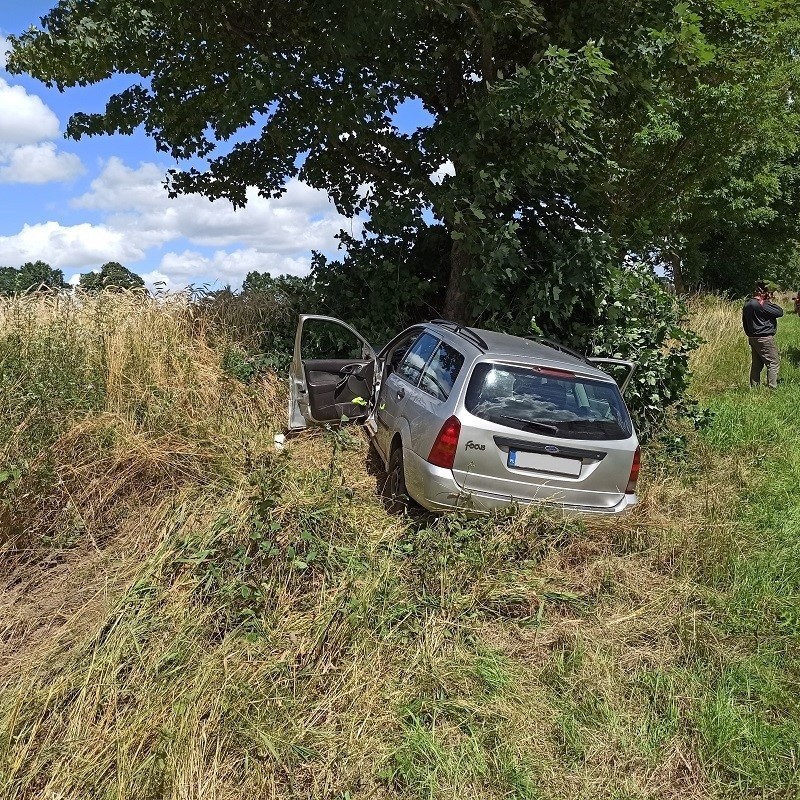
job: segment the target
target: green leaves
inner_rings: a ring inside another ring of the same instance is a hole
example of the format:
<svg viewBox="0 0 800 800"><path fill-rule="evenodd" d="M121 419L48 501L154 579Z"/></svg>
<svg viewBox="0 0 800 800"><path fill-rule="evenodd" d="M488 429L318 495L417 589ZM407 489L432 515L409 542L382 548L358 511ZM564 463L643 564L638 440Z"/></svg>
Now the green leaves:
<svg viewBox="0 0 800 800"><path fill-rule="evenodd" d="M43 261L27 262L17 269L9 267L0 267L0 295L10 296L36 290L61 289L66 287L62 270L52 268Z"/></svg>
<svg viewBox="0 0 800 800"><path fill-rule="evenodd" d="M75 113L67 129L73 137L144 129L162 151L188 164L169 173L172 194L194 192L244 205L250 185L274 198L293 176L329 193L340 212L370 217L364 242L341 237L367 281L355 282L339 263L315 258L314 291L304 288L304 303L330 302L382 336L435 310L450 317L519 327L533 313L551 332L572 332L575 309L600 307L612 269L628 252L685 267L691 280L725 274L719 264L751 241L772 267L792 249L798 221L796 184L798 65L798 0L709 3L682 1L565 3L545 6L528 2L367 4L356 13L340 3L303 4L238 0L223 11L209 0L104 0L98 3L62 3L44 19L44 27L13 39L9 67L62 87L103 81L112 72L135 76L98 114ZM407 103L420 103L428 114L412 132L398 125L398 111ZM429 266L416 257L435 242ZM452 165L446 180L430 180L446 164ZM288 332L273 335L282 350ZM444 228L433 235L431 217Z"/></svg>
<svg viewBox="0 0 800 800"><path fill-rule="evenodd" d="M570 6L545 10L531 2L467 5L454 3L427 5L407 0L389 6L373 4L354 15L339 4L271 4L242 0L227 14L208 1L151 0L143 6L124 0L108 0L99 4L62 4L44 18L44 29L15 37L9 67L63 87L100 81L115 71L144 78L111 98L102 114L75 113L67 130L75 137L144 128L161 149L179 160L200 157L208 164L170 173L172 192L197 192L243 204L248 184L273 197L295 175L330 193L344 212L368 211L376 220L395 210L416 221L426 208L460 232L454 212L469 207L471 231L500 214L505 224L527 194L556 190L576 198L572 175L588 176L605 146L603 126L610 98L623 98L618 111L624 119L624 103L647 103L657 81L671 74L677 64L702 62L705 45L698 15L689 6L667 2L635 4L620 14L618 4L602 2L576 12ZM399 105L420 100L433 118L412 134L401 132L393 119ZM456 175L442 186L428 179L447 160L457 165ZM479 258L494 246L491 225L482 231ZM227 153L217 154L218 143L238 134L238 141ZM366 184L374 188L368 198L358 188Z"/></svg>
<svg viewBox="0 0 800 800"><path fill-rule="evenodd" d="M19 482L22 476L22 468L14 466L0 470L0 496L10 493L16 486Z"/></svg>
<svg viewBox="0 0 800 800"><path fill-rule="evenodd" d="M627 359L637 362L638 366L626 393L626 402L632 413L639 435L646 439L661 434L670 415L677 414L698 422L706 418L705 413L686 397L690 376L688 356L700 343L700 338L686 327L686 307L655 279L646 265L630 266L612 273L607 291L611 300L587 332L585 340L592 355Z"/></svg>
<svg viewBox="0 0 800 800"><path fill-rule="evenodd" d="M91 272L80 275L80 287L88 291L97 291L115 289L135 289L144 287L144 280L139 276L117 262L106 262L99 272Z"/></svg>

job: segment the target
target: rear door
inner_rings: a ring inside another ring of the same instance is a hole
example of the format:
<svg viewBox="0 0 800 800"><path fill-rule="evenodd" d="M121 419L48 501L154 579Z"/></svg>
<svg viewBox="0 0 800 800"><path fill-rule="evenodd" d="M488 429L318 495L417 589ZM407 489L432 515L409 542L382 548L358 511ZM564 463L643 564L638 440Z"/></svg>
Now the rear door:
<svg viewBox="0 0 800 800"><path fill-rule="evenodd" d="M377 361L374 349L353 327L338 319L320 315L301 315L297 327L293 359L290 371L289 429L299 430L311 424L334 423L365 419L373 409Z"/></svg>
<svg viewBox="0 0 800 800"><path fill-rule="evenodd" d="M455 399L452 394L465 362L465 356L455 346L432 336L435 342L435 347L420 368L415 387L411 390L401 414L408 422L412 448L420 458L424 459L428 457L432 445L443 425L451 414Z"/></svg>
<svg viewBox="0 0 800 800"><path fill-rule="evenodd" d="M621 392L623 396L637 368L637 363L626 360L613 358L590 357L586 359L587 362L594 365L603 370L613 377L618 384Z"/></svg>
<svg viewBox="0 0 800 800"><path fill-rule="evenodd" d="M387 346L380 354L383 366L383 371L375 414L376 425L375 442L387 461L389 456L389 447L396 428L396 420L402 409L409 389L408 381L399 378L398 369L423 332L423 328L414 328L405 332Z"/></svg>

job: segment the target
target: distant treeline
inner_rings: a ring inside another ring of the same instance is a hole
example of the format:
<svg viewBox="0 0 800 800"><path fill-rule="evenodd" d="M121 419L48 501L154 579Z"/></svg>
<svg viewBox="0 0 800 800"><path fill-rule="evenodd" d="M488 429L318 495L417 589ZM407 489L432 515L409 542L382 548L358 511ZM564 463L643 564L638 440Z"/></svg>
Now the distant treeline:
<svg viewBox="0 0 800 800"><path fill-rule="evenodd" d="M10 267L0 267L0 296L11 296L24 293L41 288L59 290L67 287L63 271L52 267L44 261L38 260L34 262L27 262L18 268ZM79 286L86 291L98 291L108 288L135 289L144 287L144 280L138 275L117 262L104 263L99 272L91 271L80 275Z"/></svg>

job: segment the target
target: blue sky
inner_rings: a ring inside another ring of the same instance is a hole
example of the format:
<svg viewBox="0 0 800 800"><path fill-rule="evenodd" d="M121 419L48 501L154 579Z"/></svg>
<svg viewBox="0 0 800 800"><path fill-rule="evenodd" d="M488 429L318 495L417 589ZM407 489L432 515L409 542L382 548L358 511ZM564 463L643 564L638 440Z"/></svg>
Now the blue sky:
<svg viewBox="0 0 800 800"><path fill-rule="evenodd" d="M69 279L111 260L119 261L144 277L150 285L161 281L173 290L189 285L238 285L249 270L302 274L308 271L312 249L334 254L337 246L335 235L341 227L357 233L360 223L339 217L326 195L293 180L282 198L270 201L253 195L246 208L237 212L225 201L210 202L201 197L168 198L161 185L167 169L175 165L140 131L130 136L95 137L75 142L62 136L69 116L76 111L101 111L109 94L130 84L130 77L118 76L98 86L80 87L61 93L27 77L10 75L4 68L5 59L0 56L0 266L18 266L28 260L41 259L62 270ZM5 50L5 37L37 24L56 0L0 0L0 50ZM403 109L399 123L406 129L423 121L422 112L412 104Z"/></svg>

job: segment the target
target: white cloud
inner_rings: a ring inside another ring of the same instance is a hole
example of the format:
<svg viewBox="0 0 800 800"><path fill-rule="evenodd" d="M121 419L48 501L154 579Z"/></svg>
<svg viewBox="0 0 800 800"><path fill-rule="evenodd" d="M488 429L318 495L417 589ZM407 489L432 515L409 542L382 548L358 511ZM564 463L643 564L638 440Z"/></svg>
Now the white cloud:
<svg viewBox="0 0 800 800"><path fill-rule="evenodd" d="M58 152L55 143L50 142L20 146L9 151L4 164L0 162L0 183L17 183L40 184L55 181L68 181L83 173L84 169L79 157L70 153ZM0 147L0 156L4 153Z"/></svg>
<svg viewBox="0 0 800 800"><path fill-rule="evenodd" d="M0 144L15 145L32 144L54 138L59 135L59 121L54 112L37 96L29 94L22 86L13 86L0 77Z"/></svg>
<svg viewBox="0 0 800 800"><path fill-rule="evenodd" d="M10 50L10 46L8 40L5 36L0 35L0 69L5 69L7 61L7 57Z"/></svg>
<svg viewBox="0 0 800 800"><path fill-rule="evenodd" d="M59 135L59 121L56 115L38 96L30 94L22 86L12 85L0 77L0 183L27 183L36 184L69 180L82 173L83 167L77 155L60 152L52 140ZM4 65L7 40L0 37L0 58Z"/></svg>
<svg viewBox="0 0 800 800"><path fill-rule="evenodd" d="M442 163L438 169L430 176L430 180L435 184L439 184L442 183L445 177L450 177L455 176L455 167L453 162L448 160L448 161Z"/></svg>
<svg viewBox="0 0 800 800"><path fill-rule="evenodd" d="M30 225L26 224L19 233L9 236L0 236L0 265L16 266L30 260L40 259L57 268L68 269L87 269L114 259L122 263L134 262L143 258L145 253L134 238L104 225L95 225L84 223L72 226L64 226L54 221Z"/></svg>
<svg viewBox="0 0 800 800"><path fill-rule="evenodd" d="M145 282L147 288L151 290L159 290L178 291L185 288L186 284L181 285L173 280L167 275L157 270L153 270L140 275Z"/></svg>
<svg viewBox="0 0 800 800"><path fill-rule="evenodd" d="M165 170L152 163L142 163L138 169L128 168L119 157L111 157L105 163L100 175L92 181L90 191L72 202L77 207L108 211L139 210L150 207L155 199L168 200L164 186Z"/></svg>
<svg viewBox="0 0 800 800"><path fill-rule="evenodd" d="M237 210L226 200L211 201L199 195L188 195L170 199L164 187L164 170L153 163L144 163L135 168L128 167L118 157L111 157L87 193L73 200L73 206L106 214L105 226L136 241L140 248L160 247L171 242L187 241L193 247L164 254L158 267L143 277L151 284L162 280L171 290L208 279L238 287L249 270L267 271L273 274L308 274L312 250L332 251L338 246L336 236L342 228L359 233L361 221L352 221L338 214L326 194L296 180L289 181L284 194L276 200L259 197L255 188L247 191L248 204ZM199 252L196 247L217 248L212 257Z"/></svg>
<svg viewBox="0 0 800 800"><path fill-rule="evenodd" d="M267 252L289 254L316 249L330 249L336 246L335 235L343 228L350 228L350 221L337 213L324 192L313 189L297 180L290 180L283 196L277 200L259 197L255 189L248 190L246 207L236 210L228 200L211 201L199 195L186 195L170 200L163 186L164 171L153 164L141 164L137 170L128 167L115 157L108 161L99 177L92 182L90 191L74 201L75 207L110 212L106 223L119 230L129 232L141 241L155 247L183 237L197 245L222 248L241 246Z"/></svg>
<svg viewBox="0 0 800 800"><path fill-rule="evenodd" d="M310 268L310 257L294 257L262 252L250 248L230 251L219 250L208 256L196 251L171 252L164 255L157 269L141 275L150 288L160 282L169 290L180 290L191 284L197 285L207 281L217 288L229 284L235 287L240 286L245 276L251 271L268 272L273 275L289 274L294 275L303 275L308 273Z"/></svg>
<svg viewBox="0 0 800 800"><path fill-rule="evenodd" d="M333 251L338 247L337 234L343 228L358 235L362 222L339 216L326 194L295 180L290 181L282 198L265 199L248 189L248 206L237 210L226 200L211 201L197 194L170 199L163 185L165 169L149 162L132 169L115 156L107 161L87 192L72 201L72 207L97 213L101 223L66 226L54 221L24 226L18 233L0 238L0 264L18 264L38 257L61 269L86 271L114 259L135 270L154 248L172 245L172 251L164 254L156 268L150 260L143 277L150 286L162 281L171 290L207 281L238 288L247 273L254 270L278 274L308 274L312 250ZM52 177L58 164L64 177L80 163L63 161L53 147L40 146L42 181L48 158ZM11 162L3 169L0 148L0 179L13 173ZM25 159L28 180L34 178L31 159Z"/></svg>

